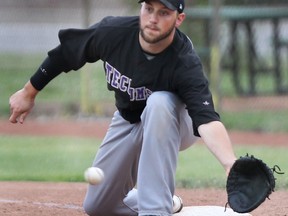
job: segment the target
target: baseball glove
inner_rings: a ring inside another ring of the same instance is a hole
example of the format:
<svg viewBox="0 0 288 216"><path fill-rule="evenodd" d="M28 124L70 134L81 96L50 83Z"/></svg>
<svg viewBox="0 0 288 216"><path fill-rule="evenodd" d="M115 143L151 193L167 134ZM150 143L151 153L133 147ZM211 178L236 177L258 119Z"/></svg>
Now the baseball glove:
<svg viewBox="0 0 288 216"><path fill-rule="evenodd" d="M273 168L269 168L262 160L255 158L252 154L251 156L247 155L236 160L231 169L227 179L226 185L226 189L228 197L228 203L231 208L236 212L241 213L245 213L250 212L255 209L261 204L265 201L274 190L275 186L275 181L274 172L279 174L283 174L280 169L276 164Z"/></svg>

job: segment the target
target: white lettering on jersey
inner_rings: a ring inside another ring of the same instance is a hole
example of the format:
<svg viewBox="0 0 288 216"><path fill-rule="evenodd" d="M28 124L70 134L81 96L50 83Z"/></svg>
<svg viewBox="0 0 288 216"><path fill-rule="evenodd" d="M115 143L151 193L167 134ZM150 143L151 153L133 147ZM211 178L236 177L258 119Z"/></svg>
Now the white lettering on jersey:
<svg viewBox="0 0 288 216"><path fill-rule="evenodd" d="M152 93L153 92L144 86L135 88L132 88L131 85L132 79L124 75L123 75L115 68L107 62L105 62L105 70L106 80L109 85L116 89L119 89L120 91L128 93L130 97L130 101L139 101L146 100Z"/></svg>

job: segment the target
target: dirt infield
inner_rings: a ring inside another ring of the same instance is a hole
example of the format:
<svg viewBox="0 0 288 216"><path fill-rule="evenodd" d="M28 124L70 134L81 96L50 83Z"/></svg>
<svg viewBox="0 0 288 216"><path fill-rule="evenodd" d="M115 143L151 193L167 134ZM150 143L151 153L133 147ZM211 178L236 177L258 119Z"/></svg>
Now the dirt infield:
<svg viewBox="0 0 288 216"><path fill-rule="evenodd" d="M84 197L87 185L84 183L63 183L23 182L1 182L0 193L0 215L15 216L30 216L34 215L41 216L76 216L85 215L81 207L83 198ZM15 125L11 124L6 121L0 121L0 134L8 134L13 135L18 134L42 135L81 136L102 138L108 126L108 122L105 118L99 121L60 121L49 122L39 121L28 121L23 125ZM225 190L211 188L205 189L182 189L178 188L176 192L183 198L185 206L194 205L213 205L224 206L227 201ZM283 146L287 146L288 134L277 134L247 133L234 131L230 131L231 140L234 144L265 145ZM284 190L275 192L270 196L270 200L267 199L261 206L252 213L253 216L288 216L288 191Z"/></svg>
<svg viewBox="0 0 288 216"><path fill-rule="evenodd" d="M37 121L33 120L27 120L23 125L19 124L12 124L6 121L0 119L0 134L17 135L28 135L45 136L43 135L64 136L89 137L102 138L106 132L110 121L110 119L104 118L103 119L91 120L64 120L60 121L54 120L50 121L40 120ZM288 146L288 133L273 133L253 132L233 131L229 131L230 138L233 144L250 145L263 145L284 146Z"/></svg>
<svg viewBox="0 0 288 216"><path fill-rule="evenodd" d="M1 182L0 193L0 215L19 216L81 216L85 215L81 207L83 198L84 197L87 185L84 183L52 183L18 182ZM176 193L181 196L184 201L185 206L196 205L211 205L224 206L227 201L225 191L218 189L177 189ZM288 196L288 191L277 191L271 195L270 200L266 200L261 206L252 213L253 216L287 216L288 210L287 202Z"/></svg>

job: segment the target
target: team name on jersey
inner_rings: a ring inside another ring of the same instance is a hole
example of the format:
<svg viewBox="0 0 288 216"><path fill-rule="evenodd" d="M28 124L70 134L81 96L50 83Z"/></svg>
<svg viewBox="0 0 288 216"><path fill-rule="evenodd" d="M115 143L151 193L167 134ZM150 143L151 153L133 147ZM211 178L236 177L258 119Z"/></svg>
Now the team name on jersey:
<svg viewBox="0 0 288 216"><path fill-rule="evenodd" d="M132 79L124 75L123 75L115 68L107 62L105 62L105 70L106 80L109 85L116 89L120 90L120 91L128 93L129 97L130 97L130 101L139 101L146 100L152 93L153 92L144 86L135 88L131 87Z"/></svg>

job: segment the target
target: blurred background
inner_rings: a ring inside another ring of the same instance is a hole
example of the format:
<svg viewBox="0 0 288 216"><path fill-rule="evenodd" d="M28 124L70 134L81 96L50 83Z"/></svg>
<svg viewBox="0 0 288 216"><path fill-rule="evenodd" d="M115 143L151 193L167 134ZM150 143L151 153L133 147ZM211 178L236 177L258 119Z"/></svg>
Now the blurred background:
<svg viewBox="0 0 288 216"><path fill-rule="evenodd" d="M202 60L205 72L211 84L216 107L228 129L270 132L288 132L288 120L287 115L288 101L288 0L231 0L227 1L215 0L206 1L194 0L186 0L186 22L181 28L192 40L195 48ZM42 62L48 51L58 45L58 30L65 28L84 28L96 22L109 15L116 16L137 15L140 7L136 0L18 0L0 0L0 119L8 119L9 113L9 107L8 102L10 95L22 87ZM115 110L113 94L107 90L101 61L94 64L87 64L79 71L61 75L50 83L39 95L36 106L30 118L42 119L69 118L69 119L110 117Z"/></svg>

